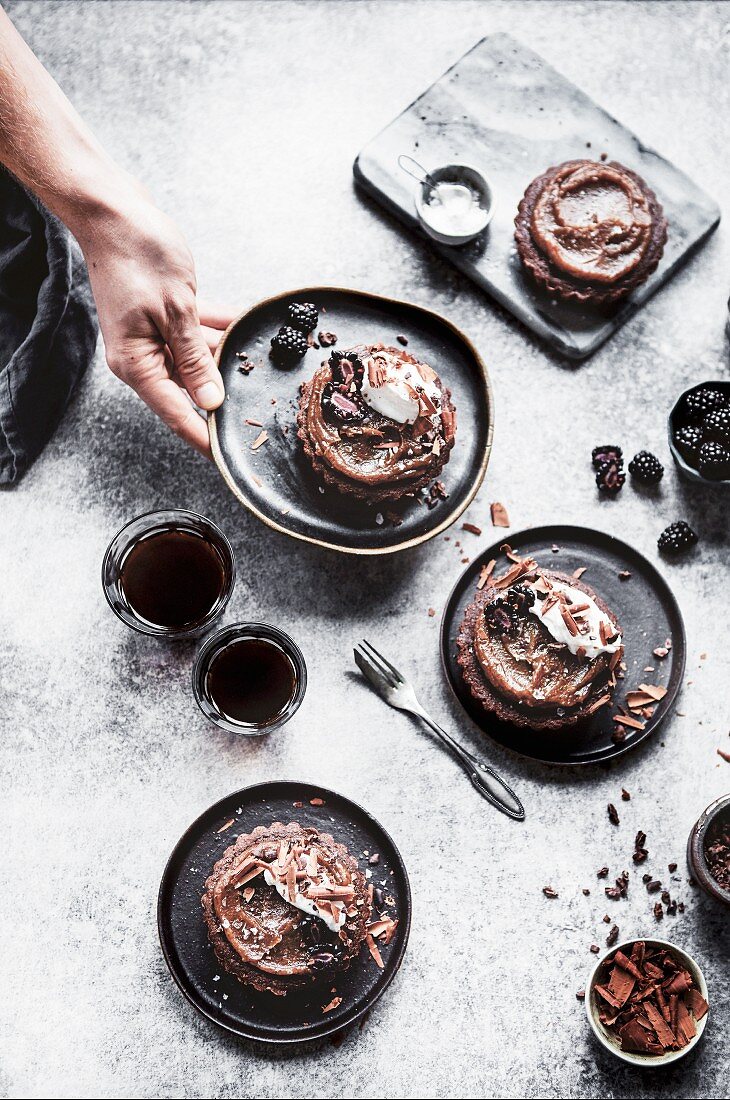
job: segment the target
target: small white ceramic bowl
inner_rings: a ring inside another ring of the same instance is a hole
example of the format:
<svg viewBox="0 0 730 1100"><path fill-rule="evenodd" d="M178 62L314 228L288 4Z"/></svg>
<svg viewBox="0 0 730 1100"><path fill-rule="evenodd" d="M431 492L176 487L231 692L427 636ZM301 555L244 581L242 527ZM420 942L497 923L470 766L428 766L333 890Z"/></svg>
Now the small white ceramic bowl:
<svg viewBox="0 0 730 1100"><path fill-rule="evenodd" d="M415 205L420 224L429 236L440 243L455 246L465 244L479 236L488 226L494 216L495 202L493 188L487 177L475 168L464 164L450 164L429 172L429 180L421 183L415 192ZM432 190L432 182L438 183L443 182L464 184L477 194L484 216L478 229L465 234L446 233L436 228L430 223L428 198Z"/></svg>
<svg viewBox="0 0 730 1100"><path fill-rule="evenodd" d="M644 1055L637 1052L623 1051L616 1038L606 1028L600 1020L598 1015L599 1005L595 992L599 972L604 963L620 949L626 954L640 936L615 945L597 962L591 973L586 987L585 1004L588 1020L593 1031L602 1046L624 1062L645 1068L663 1066L678 1060L695 1047L702 1037L709 1015L709 1010L701 1020L696 1022L697 1034L684 1048L666 1052L662 1055ZM647 946L668 949L691 974L703 998L709 1003L708 989L702 971L692 957L671 942L651 938L643 938Z"/></svg>

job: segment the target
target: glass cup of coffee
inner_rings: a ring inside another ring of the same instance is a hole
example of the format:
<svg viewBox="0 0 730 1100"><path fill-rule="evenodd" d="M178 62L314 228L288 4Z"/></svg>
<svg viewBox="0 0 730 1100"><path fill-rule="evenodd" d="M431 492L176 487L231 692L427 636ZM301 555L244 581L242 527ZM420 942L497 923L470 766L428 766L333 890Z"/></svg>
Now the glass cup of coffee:
<svg viewBox="0 0 730 1100"><path fill-rule="evenodd" d="M224 610L235 586L235 563L231 545L216 524L197 513L181 509L168 509L149 513L135 518L119 531L109 544L102 563L102 585L108 603L117 616L130 627L144 634L167 639L182 639L195 637L208 629Z"/></svg>
<svg viewBox="0 0 730 1100"><path fill-rule="evenodd" d="M304 698L307 682L306 664L298 646L287 634L275 627L260 623L240 623L222 629L206 639L197 656L192 673L193 693L202 712L213 722L226 731L249 736L259 736L281 726L293 716Z"/></svg>

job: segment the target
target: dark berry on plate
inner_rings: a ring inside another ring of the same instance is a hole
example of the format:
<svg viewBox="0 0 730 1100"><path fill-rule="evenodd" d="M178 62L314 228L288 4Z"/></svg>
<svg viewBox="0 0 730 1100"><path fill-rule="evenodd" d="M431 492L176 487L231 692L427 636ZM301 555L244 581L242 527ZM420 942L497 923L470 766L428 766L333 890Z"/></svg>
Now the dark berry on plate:
<svg viewBox="0 0 730 1100"><path fill-rule="evenodd" d="M293 327L307 333L311 332L318 325L318 312L315 306L311 303L291 303L288 308L288 313L290 322Z"/></svg>
<svg viewBox="0 0 730 1100"><path fill-rule="evenodd" d="M703 477L714 480L722 480L730 477L730 451L717 442L707 442L702 445L699 452L698 465L699 472Z"/></svg>
<svg viewBox="0 0 730 1100"><path fill-rule="evenodd" d="M611 463L620 464L622 461L622 451L621 447L614 445L605 445L595 447L592 452L592 464L596 470L606 463Z"/></svg>
<svg viewBox="0 0 730 1100"><path fill-rule="evenodd" d="M703 439L703 433L701 428L696 425L689 425L680 428L676 431L674 437L676 445L685 458L695 461L697 459Z"/></svg>
<svg viewBox="0 0 730 1100"><path fill-rule="evenodd" d="M621 489L625 482L625 476L621 464L614 462L605 462L599 467L596 477L596 485L601 492L611 495L617 494Z"/></svg>
<svg viewBox="0 0 730 1100"><path fill-rule="evenodd" d="M355 352L343 353L332 353L329 361L333 382L347 391L353 381L362 379L363 368Z"/></svg>
<svg viewBox="0 0 730 1100"><path fill-rule="evenodd" d="M345 394L331 384L327 383L324 388L322 394L322 409L328 419L341 424L358 422L365 418L366 412L366 407L359 396Z"/></svg>
<svg viewBox="0 0 730 1100"><path fill-rule="evenodd" d="M687 394L684 401L684 410L687 416L692 419L699 419L712 410L720 408L727 404L725 395L722 391L709 387L702 387L697 390Z"/></svg>
<svg viewBox="0 0 730 1100"><path fill-rule="evenodd" d="M672 554L683 552L698 542L698 537L685 521L677 521L666 528L658 538L658 548L660 552Z"/></svg>
<svg viewBox="0 0 730 1100"><path fill-rule="evenodd" d="M507 599L499 598L488 605L485 612L485 618L489 628L499 634L510 634L515 627L519 616L515 605Z"/></svg>
<svg viewBox="0 0 730 1100"><path fill-rule="evenodd" d="M271 339L272 356L279 363L283 365L292 365L302 358L306 352L308 347L306 338L302 332L289 326L282 326L277 335Z"/></svg>
<svg viewBox="0 0 730 1100"><path fill-rule="evenodd" d="M654 455L647 451L641 451L634 456L628 466L628 470L637 481L647 484L657 484L661 479L664 472L664 467Z"/></svg>
<svg viewBox="0 0 730 1100"><path fill-rule="evenodd" d="M725 447L730 449L730 407L723 407L710 411L705 417L702 424L703 437L705 441L718 443Z"/></svg>
<svg viewBox="0 0 730 1100"><path fill-rule="evenodd" d="M535 599L535 592L525 584L519 584L511 587L508 591L506 598L515 608L519 614L524 615L534 605Z"/></svg>

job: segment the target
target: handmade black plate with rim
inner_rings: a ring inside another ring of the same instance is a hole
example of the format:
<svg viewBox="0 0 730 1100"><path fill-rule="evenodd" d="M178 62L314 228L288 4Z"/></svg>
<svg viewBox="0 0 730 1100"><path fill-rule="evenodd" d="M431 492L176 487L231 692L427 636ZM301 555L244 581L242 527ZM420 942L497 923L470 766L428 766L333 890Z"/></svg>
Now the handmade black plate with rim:
<svg viewBox="0 0 730 1100"><path fill-rule="evenodd" d="M579 527L550 525L506 535L472 562L459 579L446 604L441 625L441 654L448 681L467 713L486 734L502 746L542 762L571 765L601 762L621 755L650 736L666 716L680 687L685 664L686 642L681 613L670 588L652 564L628 545L605 533ZM625 692L645 682L665 687L667 692L642 730L627 728L624 742L614 741L616 705L603 707L586 722L572 729L537 732L498 720L482 711L465 685L456 658L456 640L466 607L474 596L481 567L496 557L495 576L504 571L510 563L499 549L506 541L517 554L534 557L541 565L567 574L586 566L584 579L616 614L623 630L626 668L625 678L616 689L615 702L623 705ZM652 650L664 646L668 638L672 646L664 659L657 658ZM631 573L626 579L618 575L623 572ZM653 673L643 671L651 665Z"/></svg>
<svg viewBox="0 0 730 1100"><path fill-rule="evenodd" d="M230 326L216 354L228 395L222 407L209 417L212 449L217 466L234 495L263 522L287 535L345 552L377 555L397 551L429 539L453 523L473 498L486 472L493 432L493 403L486 367L471 342L450 322L426 309L364 292L332 288L307 287L271 298L252 307ZM338 348L379 341L398 347L397 336L407 338L407 350L432 366L450 390L457 414L456 444L440 477L449 496L431 509L416 499L392 507L403 521L397 526L387 517L385 508L352 501L319 481L303 453L296 426L299 386L311 377L331 350L312 347L295 368L278 368L269 357L270 339L287 320L287 306L296 300L314 302L321 316L314 337L322 330L336 333ZM241 371L243 353L255 367L247 375ZM265 443L252 449L263 428L269 435Z"/></svg>
<svg viewBox="0 0 730 1100"><path fill-rule="evenodd" d="M192 1005L211 1021L244 1038L273 1043L294 1043L321 1038L348 1026L369 1010L390 984L402 961L409 935L411 904L408 876L400 854L388 834L366 811L345 797L323 788L301 782L270 782L239 790L210 807L188 828L173 851L163 875L158 900L158 927L163 953L175 981ZM366 947L348 969L316 990L280 997L251 990L226 973L217 961L208 938L201 907L204 883L215 863L241 833L250 832L256 825L295 821L329 832L357 858L362 868L368 865L364 852L380 854L378 864L367 869L373 873L370 881L396 903L387 910L399 923L390 945L377 942L385 967L379 970ZM343 1001L325 1014L322 1008L334 999L333 987ZM311 799L324 799L324 805L311 806Z"/></svg>

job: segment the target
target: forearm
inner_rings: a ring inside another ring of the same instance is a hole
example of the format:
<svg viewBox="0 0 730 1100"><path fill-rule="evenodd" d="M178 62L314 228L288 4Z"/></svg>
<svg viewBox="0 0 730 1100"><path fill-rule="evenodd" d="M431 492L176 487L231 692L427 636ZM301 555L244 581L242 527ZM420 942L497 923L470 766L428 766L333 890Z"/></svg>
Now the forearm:
<svg viewBox="0 0 730 1100"><path fill-rule="evenodd" d="M15 29L5 12L0 9L0 161L47 205L79 237L95 212L108 213L117 204L121 205L140 187L113 162Z"/></svg>

